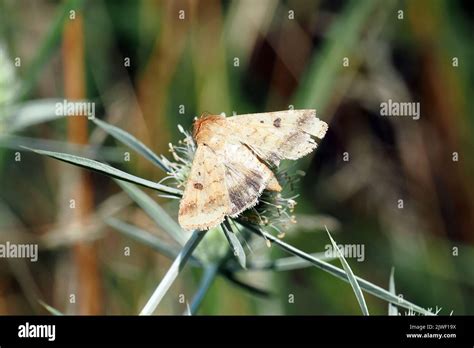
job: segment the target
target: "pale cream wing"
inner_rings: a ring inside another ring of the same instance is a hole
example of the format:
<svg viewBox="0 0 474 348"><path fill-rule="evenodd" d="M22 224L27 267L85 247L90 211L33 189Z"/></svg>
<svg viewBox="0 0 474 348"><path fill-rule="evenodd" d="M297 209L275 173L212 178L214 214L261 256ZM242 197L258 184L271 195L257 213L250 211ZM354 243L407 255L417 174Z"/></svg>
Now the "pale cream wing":
<svg viewBox="0 0 474 348"><path fill-rule="evenodd" d="M281 192L282 190L282 188L275 175L272 170L271 175L271 177L266 187L266 189L270 191Z"/></svg>
<svg viewBox="0 0 474 348"><path fill-rule="evenodd" d="M272 180L276 180L272 171L256 157L254 153L241 143L227 141L224 146L223 157L225 172L225 181L229 197L231 210L229 215L234 217L249 208L257 204L259 197L264 189Z"/></svg>
<svg viewBox="0 0 474 348"><path fill-rule="evenodd" d="M227 122L228 132L240 141L248 146L262 159L274 165L278 165L281 159L291 159L295 160L302 157L315 149L318 146L312 136L322 139L326 132L328 127L326 123L316 118L316 110L288 110L286 111L240 115L227 118Z"/></svg>
<svg viewBox="0 0 474 348"><path fill-rule="evenodd" d="M214 227L221 223L231 210L230 207L229 195L225 183L225 168L220 158L207 145L199 145L196 151L191 170L182 199L180 203L178 219L179 223L184 229L189 230L197 229L202 230Z"/></svg>

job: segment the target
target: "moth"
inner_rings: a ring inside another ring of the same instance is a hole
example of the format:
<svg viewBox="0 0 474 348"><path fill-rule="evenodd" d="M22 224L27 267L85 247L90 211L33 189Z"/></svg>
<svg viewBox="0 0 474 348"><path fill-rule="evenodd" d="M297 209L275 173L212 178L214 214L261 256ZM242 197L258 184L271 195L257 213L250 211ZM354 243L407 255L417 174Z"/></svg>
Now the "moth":
<svg viewBox="0 0 474 348"><path fill-rule="evenodd" d="M247 209L256 205L260 196L264 189L280 192L282 188L270 167L277 167L282 159L296 160L312 152L318 146L313 137L322 139L325 135L329 125L316 117L316 110L289 110L273 112L240 115L229 117L218 115L205 115L196 120L193 126L193 138L197 145L189 176L180 202L178 220L184 230L205 230L219 225L227 216L235 217Z"/></svg>

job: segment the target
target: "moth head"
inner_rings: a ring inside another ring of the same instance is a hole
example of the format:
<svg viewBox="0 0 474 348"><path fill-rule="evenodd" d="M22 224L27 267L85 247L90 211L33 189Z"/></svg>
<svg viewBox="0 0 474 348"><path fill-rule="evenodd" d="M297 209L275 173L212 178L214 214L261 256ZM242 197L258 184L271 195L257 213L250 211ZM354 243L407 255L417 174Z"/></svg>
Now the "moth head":
<svg viewBox="0 0 474 348"><path fill-rule="evenodd" d="M193 137L199 144L200 140L198 139L204 139L212 134L212 126L224 118L220 115L211 115L207 113L203 113L200 117L195 120L193 126Z"/></svg>

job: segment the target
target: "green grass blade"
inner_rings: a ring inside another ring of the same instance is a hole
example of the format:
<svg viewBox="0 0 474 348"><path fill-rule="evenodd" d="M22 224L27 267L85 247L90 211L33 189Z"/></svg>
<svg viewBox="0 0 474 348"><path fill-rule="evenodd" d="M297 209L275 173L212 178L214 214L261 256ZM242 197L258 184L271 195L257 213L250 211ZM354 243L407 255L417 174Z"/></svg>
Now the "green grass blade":
<svg viewBox="0 0 474 348"><path fill-rule="evenodd" d="M117 127L98 119L94 119L93 122L95 123L105 131L113 137L134 150L155 165L159 167L166 172L170 171L168 168L156 154L138 139L129 133Z"/></svg>
<svg viewBox="0 0 474 348"><path fill-rule="evenodd" d="M99 158L108 162L118 162L123 163L123 151L121 151L116 147L110 147L95 145L83 145L75 143L47 139L13 135L0 135L0 147L16 150L22 150L25 148L41 148L43 151L64 152L87 158ZM168 195L168 196L176 198L175 196Z"/></svg>
<svg viewBox="0 0 474 348"><path fill-rule="evenodd" d="M301 85L295 99L295 104L300 108L307 108L312 107L317 108L319 113L324 113L325 109L330 101L338 82L338 75L343 68L342 63L343 57L351 57L351 51L357 49L356 45L360 40L361 33L365 26L370 20L370 16L378 2L373 0L358 1L354 0L348 3L328 32L327 39L320 53L315 56L304 76L306 76Z"/></svg>
<svg viewBox="0 0 474 348"><path fill-rule="evenodd" d="M188 310L188 315L192 315L196 314L203 300L214 280L218 272L219 266L216 264L210 264L205 268L203 277L199 286L198 290L195 295Z"/></svg>
<svg viewBox="0 0 474 348"><path fill-rule="evenodd" d="M331 274L342 280L349 282L345 271L331 264L316 258L286 243L274 236L253 226L240 221L240 224L252 232L259 236L263 236L284 250L294 255L311 262L315 266L322 270ZM392 303L396 305L424 315L433 315L433 313L402 298L397 297L388 291L359 277L355 276L357 281L362 290L384 300Z"/></svg>
<svg viewBox="0 0 474 348"><path fill-rule="evenodd" d="M343 267L346 273L351 286L356 296L358 302L364 315L369 315L369 313L362 291L349 265L345 259L344 256L340 250L326 227L326 230L333 247L335 249Z"/></svg>
<svg viewBox="0 0 474 348"><path fill-rule="evenodd" d="M205 231L199 231L195 230L180 252L171 266L140 313L140 315L152 315L164 296L171 286L190 257L197 246L205 235Z"/></svg>
<svg viewBox="0 0 474 348"><path fill-rule="evenodd" d="M389 290L395 297L396 295L395 285L394 276L394 268L392 267L390 276L389 285ZM391 303L389 301L388 308L388 315L393 316L397 316L398 314L398 308Z"/></svg>
<svg viewBox="0 0 474 348"><path fill-rule="evenodd" d="M18 131L30 126L64 117L64 116L56 113L56 103L63 101L58 99L41 99L25 102L19 104L8 106L5 112L7 116L5 120L1 121L5 124L0 128L4 128L7 133Z"/></svg>
<svg viewBox="0 0 474 348"><path fill-rule="evenodd" d="M168 214L161 206L144 192L137 187L128 183L115 180L117 183L144 211L156 224L156 225L167 233L177 242L181 245L185 244L187 237L182 229Z"/></svg>
<svg viewBox="0 0 474 348"><path fill-rule="evenodd" d="M179 251L171 245L163 241L159 238L151 233L135 226L124 222L118 219L114 218L109 218L104 221L108 225L124 235L133 239L172 259L176 257Z"/></svg>
<svg viewBox="0 0 474 348"><path fill-rule="evenodd" d="M273 260L254 260L247 263L247 270L251 271L255 270L256 271L268 270L275 271L288 271L305 268L314 266L311 262L307 261L295 256L289 257L284 257ZM326 252L320 252L309 254L313 257L325 261L330 261L336 258L331 256L326 256ZM243 269L233 269L233 271L238 271Z"/></svg>
<svg viewBox="0 0 474 348"><path fill-rule="evenodd" d="M248 292L254 295L259 296L265 298L269 298L273 295L272 294L271 292L265 289L260 289L237 278L236 277L234 273L224 269L225 270L221 270L221 274L228 280L235 285Z"/></svg>
<svg viewBox="0 0 474 348"><path fill-rule="evenodd" d="M172 259L174 259L180 253L174 247L162 241L156 236L136 226L124 222L115 218L109 218L104 222L119 232L153 249ZM223 269L218 272L224 277L235 285L254 295L267 298L271 296L271 295L268 291L260 289L236 279L233 273L228 270ZM201 262L192 255L188 261L189 265L198 266L202 266ZM198 304L193 301L193 305L190 306L190 313L196 313ZM202 301L197 299L198 294L196 294L195 301ZM192 312L191 308L196 308ZM240 271L243 268L239 268Z"/></svg>
<svg viewBox="0 0 474 348"><path fill-rule="evenodd" d="M246 257L245 252L242 245L236 235L233 231L228 221L223 221L225 222L221 224L221 227L232 249L232 251L234 255L237 259L242 268L246 269Z"/></svg>
<svg viewBox="0 0 474 348"><path fill-rule="evenodd" d="M39 154L47 156L72 164L92 170L117 179L130 182L162 192L174 195L182 195L182 191L132 175L101 162L82 157L59 152L48 151L24 147L24 148Z"/></svg>
<svg viewBox="0 0 474 348"><path fill-rule="evenodd" d="M163 241L157 236L153 234L134 225L129 224L115 218L107 218L105 221L106 224L113 228L120 233L144 245L149 247L154 250L171 259L174 259L179 254L179 250L173 246ZM189 261L194 266L202 266L201 262L192 255Z"/></svg>

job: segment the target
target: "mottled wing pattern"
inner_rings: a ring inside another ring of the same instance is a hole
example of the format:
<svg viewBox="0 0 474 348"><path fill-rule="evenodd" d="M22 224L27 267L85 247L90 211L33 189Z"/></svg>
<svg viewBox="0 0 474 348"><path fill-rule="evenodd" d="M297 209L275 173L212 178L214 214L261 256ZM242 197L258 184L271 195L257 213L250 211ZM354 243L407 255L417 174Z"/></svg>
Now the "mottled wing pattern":
<svg viewBox="0 0 474 348"><path fill-rule="evenodd" d="M178 219L181 226L187 230L197 229L202 230L216 226L223 221L225 216L229 215L230 207L229 194L225 182L225 169L223 164L211 148L205 145L199 145L196 151L188 181L183 196L180 203Z"/></svg>
<svg viewBox="0 0 474 348"><path fill-rule="evenodd" d="M202 230L214 227L223 221L226 215L234 217L257 203L260 195L265 188L279 192L281 188L274 174L266 164L278 165L281 159L297 159L311 152L317 145L313 137L323 138L327 130L327 124L316 117L315 110L289 110L287 111L242 115L226 118L211 116L202 118L195 125L195 138L198 146L180 206L178 219L181 226L187 230L196 229Z"/></svg>
<svg viewBox="0 0 474 348"><path fill-rule="evenodd" d="M312 136L322 139L326 132L328 127L326 123L316 118L316 114L315 110L290 110L284 111L233 116L226 119L230 134L249 147L262 159L271 164L278 166L281 159L291 159L295 160L302 157L315 149L318 146Z"/></svg>
<svg viewBox="0 0 474 348"><path fill-rule="evenodd" d="M253 206L257 203L259 196L272 179L276 180L271 170L264 164L243 144L236 142L226 142L224 148L222 158L225 169L225 182L229 195L231 210L229 214L231 217L235 217L243 211Z"/></svg>

